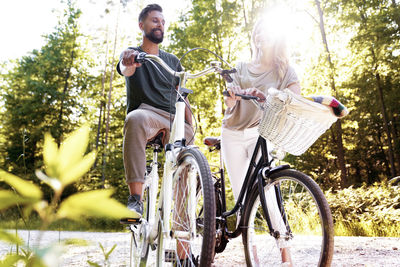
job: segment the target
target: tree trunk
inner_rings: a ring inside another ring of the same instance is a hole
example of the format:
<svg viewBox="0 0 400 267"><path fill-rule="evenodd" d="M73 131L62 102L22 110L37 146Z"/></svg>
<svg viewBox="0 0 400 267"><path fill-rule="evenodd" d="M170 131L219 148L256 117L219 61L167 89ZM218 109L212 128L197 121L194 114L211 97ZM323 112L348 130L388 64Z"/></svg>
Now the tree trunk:
<svg viewBox="0 0 400 267"><path fill-rule="evenodd" d="M198 127L198 131L201 136L205 135L204 134L200 121L201 121L201 117L199 111L197 114Z"/></svg>
<svg viewBox="0 0 400 267"><path fill-rule="evenodd" d="M384 164L384 166L390 166L390 162L388 161L388 157L386 157L385 144L385 139L380 130L381 126L380 124L376 126L377 130L376 128L377 133L376 140L375 140L378 147L381 152L382 155L384 155L382 161ZM386 176L389 177L391 176L390 167L389 169L388 167L381 171L385 172Z"/></svg>
<svg viewBox="0 0 400 267"><path fill-rule="evenodd" d="M390 172L392 177L396 177L396 172L394 160L394 156L392 143L392 139L387 116L385 103L383 95L383 90L380 75L377 71L375 74L375 76L377 84L378 94L379 92L379 98L381 106L381 110L383 118L383 122L384 130L387 136L387 144L388 148L387 150L388 154L388 158L390 166ZM375 56L374 59L375 61Z"/></svg>
<svg viewBox="0 0 400 267"><path fill-rule="evenodd" d="M340 183L342 189L348 186L347 171L345 161L345 156L343 144L343 134L342 125L339 119L335 124L337 136L336 141L337 150L336 155L338 159L339 166L341 173L341 179ZM324 44L325 50L327 54L327 59L329 64L330 70L330 81L332 93L337 97L337 93L336 89L335 82L334 66L332 62L325 31L323 16L323 12L321 8L319 0L314 0L318 10L320 21L319 19L319 24L322 40Z"/></svg>
<svg viewBox="0 0 400 267"><path fill-rule="evenodd" d="M249 42L250 44L251 42L251 32L248 30L249 29L249 23L247 19L245 4L245 0L242 0L243 20L244 18L245 27L243 28L248 29L246 30L246 31ZM250 52L252 56L252 50L250 45Z"/></svg>
<svg viewBox="0 0 400 267"><path fill-rule="evenodd" d="M106 39L106 49L105 58L104 69L102 77L102 87L100 105L99 114L97 132L96 139L96 143L95 145L97 151L98 149L100 136L102 120L102 112L105 105L104 97L105 85L106 76L107 72L108 58L108 42L109 44L108 37L108 28L107 26ZM97 158L98 160L97 156L94 164L94 168L96 168L97 164Z"/></svg>
<svg viewBox="0 0 400 267"><path fill-rule="evenodd" d="M115 61L115 54L117 42L118 32L119 17L120 9L120 4L118 7L117 19L115 29L115 34L113 50L112 58L112 62L110 74L110 82L108 96L107 110L106 127L105 139L104 146L103 162L102 181L104 187L105 179L105 172L107 153L108 139L110 124L110 115L111 103L112 91L113 87L112 84L114 75Z"/></svg>
<svg viewBox="0 0 400 267"><path fill-rule="evenodd" d="M399 125L399 121L392 115L392 120L391 118L392 123L392 127L391 127L394 144L394 150L395 164L395 166L397 162L397 166L396 173L399 174L400 172L400 142L398 132L398 130L396 126Z"/></svg>
<svg viewBox="0 0 400 267"><path fill-rule="evenodd" d="M383 119L383 124L384 130L387 136L387 144L388 148L387 150L388 154L389 166L391 175L394 177L396 176L396 171L394 161L394 156L392 142L392 138L389 126L389 123L387 115L385 102L383 94L383 88L381 79L380 74L378 70L379 65L374 48L371 45L370 49L373 60L373 68L374 72L373 74L376 81L377 88L379 97ZM365 15L361 11L360 15L363 23L367 27L366 19L367 20Z"/></svg>
<svg viewBox="0 0 400 267"><path fill-rule="evenodd" d="M61 140L63 133L63 122L62 124L63 117L64 105L64 101L66 94L68 90L69 84L69 80L74 59L74 50L72 50L71 55L71 60L69 68L68 68L65 76L64 83L63 93L61 97L60 109L58 121L59 129L60 130L59 135L57 138L57 142L58 146L60 146Z"/></svg>

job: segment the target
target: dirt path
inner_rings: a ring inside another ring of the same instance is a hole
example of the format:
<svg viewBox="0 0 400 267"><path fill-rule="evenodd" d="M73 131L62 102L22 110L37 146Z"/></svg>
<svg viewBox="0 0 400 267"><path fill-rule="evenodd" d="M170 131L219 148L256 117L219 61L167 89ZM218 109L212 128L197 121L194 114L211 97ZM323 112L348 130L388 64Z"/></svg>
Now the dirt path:
<svg viewBox="0 0 400 267"><path fill-rule="evenodd" d="M104 267L104 257L99 244L100 242L107 252L116 244L116 248L111 254L107 266L129 266L129 255L130 237L128 233L109 233L67 232L63 232L49 231L44 233L41 239L41 247L50 246L55 248L54 244L58 244L59 240L71 239L84 239L91 243L87 246L78 246L68 245L65 250L61 255L61 266L89 266L88 260L98 263ZM384 238L352 237L335 237L335 253L332 266L400 266L400 238ZM240 237L230 241L225 251L221 254L217 254L215 259L214 266L245 266L243 247ZM7 244L0 242L0 258L10 251L16 249ZM37 242L38 235L38 231L30 231L30 246L34 246ZM28 239L28 231L19 231L19 235L26 240Z"/></svg>

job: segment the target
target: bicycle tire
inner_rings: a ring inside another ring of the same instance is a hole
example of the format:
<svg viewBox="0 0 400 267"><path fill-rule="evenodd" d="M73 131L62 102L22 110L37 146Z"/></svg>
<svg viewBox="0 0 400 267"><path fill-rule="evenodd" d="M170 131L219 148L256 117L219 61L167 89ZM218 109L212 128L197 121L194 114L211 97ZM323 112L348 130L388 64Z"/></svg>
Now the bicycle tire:
<svg viewBox="0 0 400 267"><path fill-rule="evenodd" d="M131 233L130 258L130 266L139 267L146 266L149 253L149 245L147 237L148 235L148 227L147 223L149 218L149 207L151 207L150 203L149 192L149 187L145 187L144 192L142 197L143 203L143 214L142 219L144 219L140 224L134 225L130 225Z"/></svg>
<svg viewBox="0 0 400 267"><path fill-rule="evenodd" d="M166 239L162 233L162 224L159 225L158 243L157 247L158 265L162 262L164 266L210 266L214 255L215 237L215 195L211 173L207 160L203 154L196 148L190 148L181 152L177 157L178 165L175 175L177 177L172 196L172 202L170 214L170 233L171 239ZM196 174L196 187L195 204L196 218L195 222L188 220L188 208L190 197L190 186L188 181L186 183L189 169L191 174ZM187 238L178 236L178 232L183 233L190 232L191 227L196 225L196 236ZM182 263L183 258L187 262Z"/></svg>
<svg viewBox="0 0 400 267"><path fill-rule="evenodd" d="M243 232L243 241L247 266L280 266L282 263L282 258L281 251L288 252L294 266L330 266L333 256L334 242L333 221L328 203L323 193L315 181L303 173L294 170L286 169L272 174L270 178L270 182L265 185L264 192L272 189L274 193L266 195L267 203L272 203L271 199L278 199L279 193L283 200L284 212L279 212L278 204L275 207L279 218L285 217L287 219L280 219L275 218L275 223L281 221L281 226L277 229L282 229L279 234L282 238L278 240L270 234L269 228L263 213L260 201L258 188L254 187L249 198L248 204L244 213ZM289 225L290 232L288 229L285 225ZM272 204L267 204L268 209Z"/></svg>
<svg viewBox="0 0 400 267"><path fill-rule="evenodd" d="M222 253L225 249L227 245L228 241L228 239L225 235L225 229L226 223L225 223L221 220L216 220L216 238L215 249L215 253ZM216 217L221 219L223 211L222 206L222 199L221 184L219 180L220 178L214 175L213 176L214 190L215 194L216 212Z"/></svg>

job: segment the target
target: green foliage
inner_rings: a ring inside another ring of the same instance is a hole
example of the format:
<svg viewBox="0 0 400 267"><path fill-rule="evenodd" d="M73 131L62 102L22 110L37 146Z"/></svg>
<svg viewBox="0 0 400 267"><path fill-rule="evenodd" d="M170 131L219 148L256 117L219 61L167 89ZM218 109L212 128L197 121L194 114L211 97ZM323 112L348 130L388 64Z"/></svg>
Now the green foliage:
<svg viewBox="0 0 400 267"><path fill-rule="evenodd" d="M89 170L94 161L95 156L95 152L84 154L88 143L89 129L87 126L79 129L68 136L58 149L51 135L46 134L45 139L45 145L43 154L45 166L44 167L46 174L41 171L37 171L38 178L48 184L53 190L53 198L50 203L42 198L43 194L37 186L18 177L10 174L4 171L0 171L0 179L12 187L16 191L6 190L0 191L0 197L2 201L0 206L0 210L4 210L12 206L19 205L23 206L25 211L35 210L42 220L42 230L46 229L50 224L62 219L66 218L78 221L85 217L116 218L127 217L131 216L131 212L122 204L111 198L112 190L96 190L89 192L76 193L61 201L61 195L66 186L74 182L82 176L84 172ZM43 248L33 252L28 256L21 258L14 255L9 255L3 260L2 264L12 264L17 263L21 259L25 261L27 266L50 266L54 265L45 261L47 255L60 252L57 247L52 246L48 248ZM4 231L0 231L0 239L17 245L21 245L21 238L14 236ZM106 261L113 249L109 252L105 253Z"/></svg>
<svg viewBox="0 0 400 267"><path fill-rule="evenodd" d="M0 240L13 244L19 245L23 245L24 244L22 239L19 237L15 235L3 230L0 230Z"/></svg>
<svg viewBox="0 0 400 267"><path fill-rule="evenodd" d="M94 163L96 152L92 152L82 157L87 147L81 144L87 144L89 135L89 127L85 126L75 132L66 140L61 145L59 150L56 143L49 134L46 134L45 139L44 150L43 157L47 175L51 177L59 177L59 179L55 180L51 178L47 179L46 177L39 174L55 191L62 189L66 186L74 182L87 172Z"/></svg>
<svg viewBox="0 0 400 267"><path fill-rule="evenodd" d="M82 216L99 217L106 217L118 219L122 217L128 217L132 215L124 206L115 200L110 198L114 190L94 190L96 191L89 192L79 193L72 195L62 202L58 211L57 216L59 218L68 218L76 220L80 220Z"/></svg>
<svg viewBox="0 0 400 267"><path fill-rule="evenodd" d="M101 243L99 243L99 247L100 247L104 257L104 261L103 266L108 266L109 262L109 258L111 253L113 252L117 245L116 244L108 251L107 252ZM99 263L93 262L88 260L87 262L90 266L94 266L99 267L103 265L97 264Z"/></svg>
<svg viewBox="0 0 400 267"><path fill-rule="evenodd" d="M326 196L331 208L335 224L336 235L350 235L373 236L400 236L400 230L398 226L400 222L400 201L399 186L391 186L384 182L380 183L376 183L372 186L364 185L358 188L350 187L336 192L330 191L326 192Z"/></svg>
<svg viewBox="0 0 400 267"><path fill-rule="evenodd" d="M331 56L334 67L333 71L336 87L336 92L329 92L330 74L329 66L322 42L315 42L316 48L308 60L302 82L304 94L332 94L342 102L349 110L350 114L342 120L344 153L349 185L359 186L365 183L371 185L375 182L380 182L400 172L400 152L399 147L400 125L398 103L400 103L400 76L398 70L400 62L398 58L400 50L400 43L399 4L394 1L320 1L325 17L326 34L329 42ZM288 161L306 173L310 174L325 188L332 187L339 190L340 172L337 157L337 134L335 125L314 144L305 154L298 158L288 157Z"/></svg>
<svg viewBox="0 0 400 267"><path fill-rule="evenodd" d="M28 55L24 56L12 64L7 73L3 75L4 81L2 85L2 105L4 109L5 116L0 129L4 138L5 160L5 169L21 174L23 165L25 170L31 171L42 165L40 152L43 145L43 132L50 132L60 145L63 133L72 131L87 110L80 99L81 95L90 87L94 79L87 68L92 66L91 61L83 48L83 37L80 31L78 22L81 12L74 4L68 1L64 15L60 20L54 31L46 36L46 44L39 50L34 50Z"/></svg>
<svg viewBox="0 0 400 267"><path fill-rule="evenodd" d="M4 181L5 182L17 190L19 194L26 198L39 199L42 197L42 193L39 188L39 187L30 182L23 180L16 176L6 172L2 170L0 170L0 181Z"/></svg>

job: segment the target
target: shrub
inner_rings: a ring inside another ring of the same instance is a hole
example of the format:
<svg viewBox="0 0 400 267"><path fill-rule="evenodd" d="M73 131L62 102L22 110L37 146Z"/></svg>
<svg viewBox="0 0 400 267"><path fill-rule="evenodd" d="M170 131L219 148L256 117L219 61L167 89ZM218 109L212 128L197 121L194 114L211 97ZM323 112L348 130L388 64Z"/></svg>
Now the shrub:
<svg viewBox="0 0 400 267"><path fill-rule="evenodd" d="M364 185L358 188L351 187L335 192L330 191L326 192L326 196L330 205L335 224L335 229L336 235L350 235L373 236L400 236L400 186L391 186L383 182L368 186Z"/></svg>

